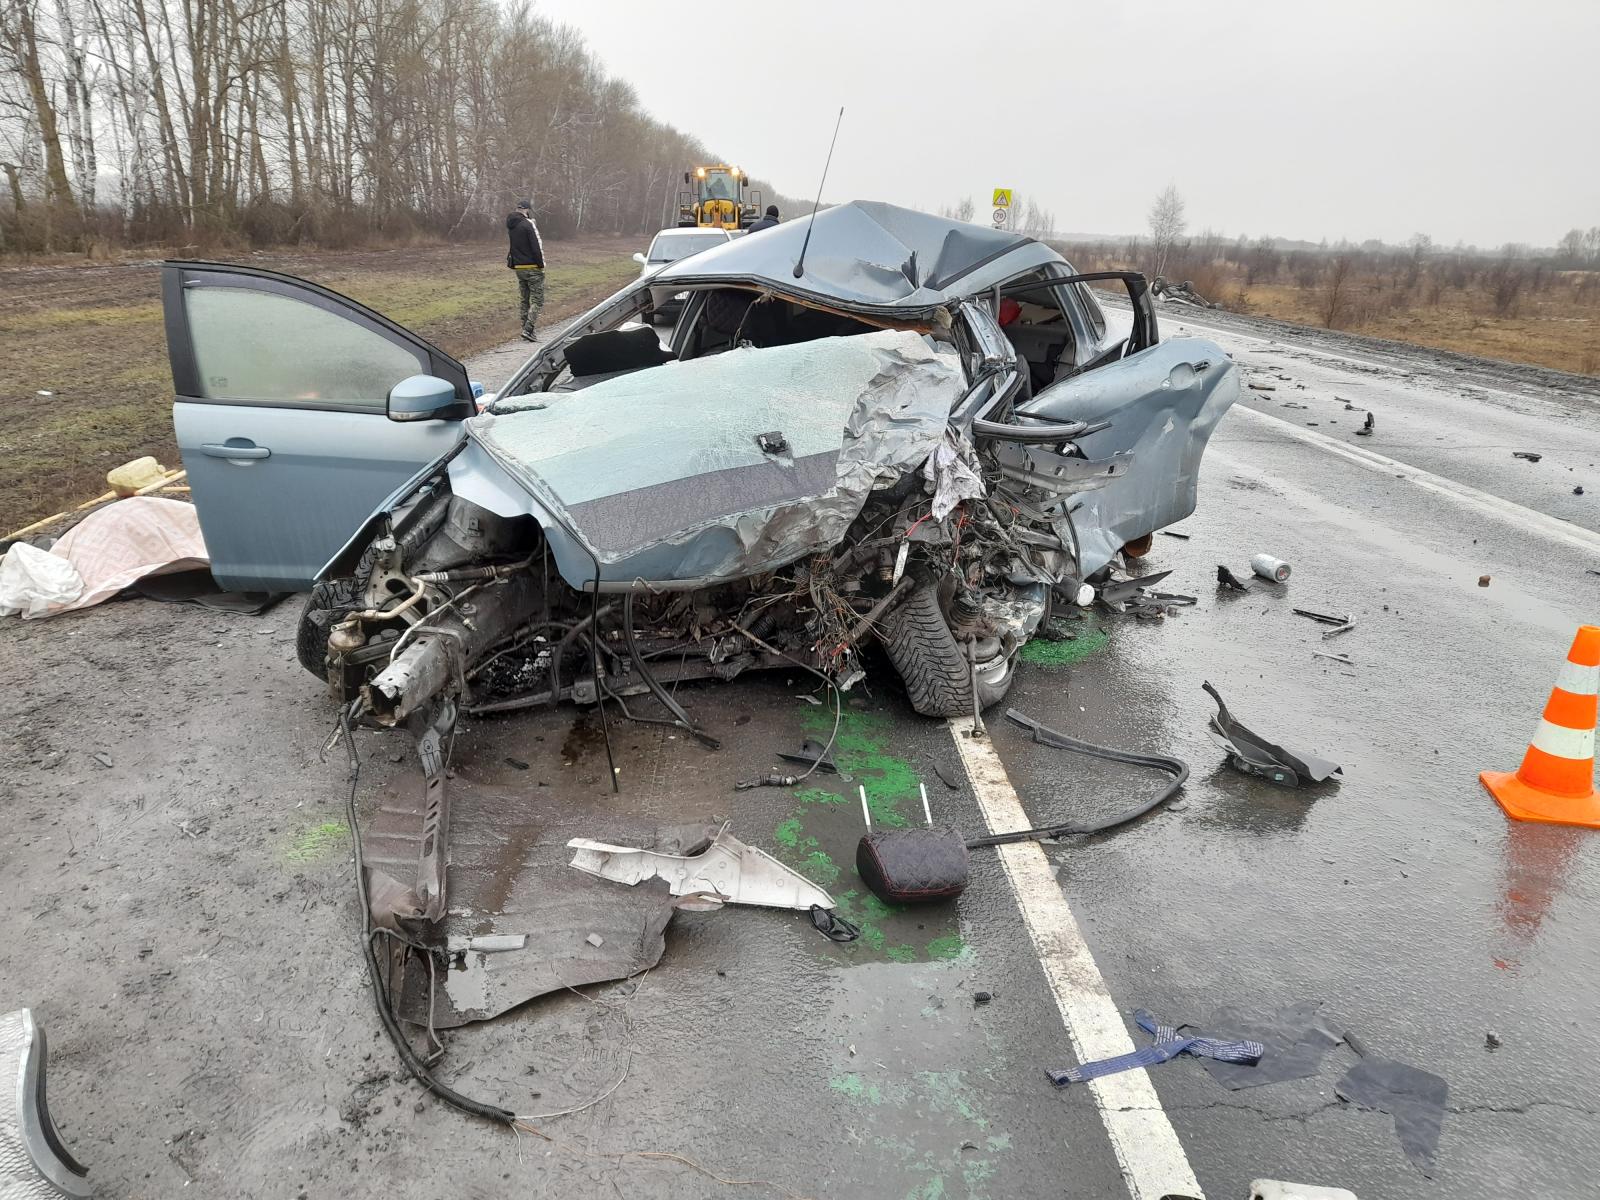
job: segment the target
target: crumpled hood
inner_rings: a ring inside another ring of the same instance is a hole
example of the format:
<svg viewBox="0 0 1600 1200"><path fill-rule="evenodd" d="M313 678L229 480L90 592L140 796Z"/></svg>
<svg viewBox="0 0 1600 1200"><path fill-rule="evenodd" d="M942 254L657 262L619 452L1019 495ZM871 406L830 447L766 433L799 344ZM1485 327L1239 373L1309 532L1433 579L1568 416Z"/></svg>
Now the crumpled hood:
<svg viewBox="0 0 1600 1200"><path fill-rule="evenodd" d="M470 434L545 507L570 524L603 565L606 579L699 580L742 577L770 570L838 543L875 485L920 467L944 436L950 410L967 388L957 355L910 331L887 331L764 349L738 349L703 359L665 364L573 391L508 398L468 423ZM781 447L763 450L757 435L781 436ZM576 586L587 584L591 569L576 563Z"/></svg>

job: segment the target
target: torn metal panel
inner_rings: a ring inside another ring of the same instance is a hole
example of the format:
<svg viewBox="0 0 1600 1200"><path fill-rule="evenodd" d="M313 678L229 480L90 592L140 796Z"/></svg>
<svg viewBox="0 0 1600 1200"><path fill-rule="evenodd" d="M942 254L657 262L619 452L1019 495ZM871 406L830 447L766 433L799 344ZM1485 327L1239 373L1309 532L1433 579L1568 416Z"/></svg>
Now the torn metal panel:
<svg viewBox="0 0 1600 1200"><path fill-rule="evenodd" d="M813 907L834 908L834 901L828 893L760 849L746 845L724 829L706 850L686 856L583 839L569 840L568 848L576 851L570 865L582 872L632 886L651 879L665 879L673 895L716 897L728 903L808 910Z"/></svg>
<svg viewBox="0 0 1600 1200"><path fill-rule="evenodd" d="M662 884L620 890L608 882L566 869L565 840L594 818L550 804L548 791L490 785L459 774L453 782L447 907L435 923L414 923L409 937L433 948L433 970L418 953L392 959L391 989L398 1014L408 1022L443 1029L492 1018L547 993L629 977L655 965L664 953L666 928L681 905ZM376 814L361 824L364 858L373 877L412 878L420 852L423 805L420 790L402 784L404 795L385 795ZM707 842L712 829L700 825L683 837L629 821L614 828L615 835L679 848Z"/></svg>
<svg viewBox="0 0 1600 1200"><path fill-rule="evenodd" d="M1081 495L1071 513L1080 546L1081 572L1088 576L1110 561L1122 546L1186 517L1195 509L1201 458L1212 431L1240 394L1237 374L1220 348L1200 339L1177 338L1058 383L1017 407L1020 415L1058 422L1108 423L1106 428L1079 437L1077 445L1087 459L1108 460L1130 454L1138 466Z"/></svg>

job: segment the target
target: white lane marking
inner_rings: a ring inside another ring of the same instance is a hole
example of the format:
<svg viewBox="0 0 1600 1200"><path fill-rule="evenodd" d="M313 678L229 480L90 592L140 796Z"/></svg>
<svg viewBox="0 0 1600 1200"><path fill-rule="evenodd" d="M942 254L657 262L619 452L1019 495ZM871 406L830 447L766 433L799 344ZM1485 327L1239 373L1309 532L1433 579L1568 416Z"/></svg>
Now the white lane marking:
<svg viewBox="0 0 1600 1200"><path fill-rule="evenodd" d="M1600 534L1494 495L1360 447L1354 446L1242 404L1235 404L1231 411L1277 427L1274 431L1334 454L1373 472L1402 478L1425 490L1461 505L1512 523L1522 532L1532 532L1584 552L1600 554Z"/></svg>
<svg viewBox="0 0 1600 1200"><path fill-rule="evenodd" d="M1040 844L1031 841L996 847L1079 1062L1087 1062L1130 1052L1134 1046ZM1203 1200L1203 1193L1145 1069L1134 1069L1089 1082L1132 1200L1159 1200L1163 1197L1191 1197ZM971 737L972 718L953 718L947 723L991 833L1014 832L1032 826L989 739Z"/></svg>

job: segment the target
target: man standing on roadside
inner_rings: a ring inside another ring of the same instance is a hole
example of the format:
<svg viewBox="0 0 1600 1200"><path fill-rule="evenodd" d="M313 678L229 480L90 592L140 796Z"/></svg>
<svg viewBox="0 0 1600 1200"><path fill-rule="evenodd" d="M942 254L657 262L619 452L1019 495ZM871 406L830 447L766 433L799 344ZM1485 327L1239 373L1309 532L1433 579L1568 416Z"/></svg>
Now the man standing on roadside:
<svg viewBox="0 0 1600 1200"><path fill-rule="evenodd" d="M531 213L531 200L520 200L505 220L510 242L506 265L513 270L518 280L521 338L529 343L537 340L536 321L545 301L544 258L541 239Z"/></svg>
<svg viewBox="0 0 1600 1200"><path fill-rule="evenodd" d="M765 210L765 216L750 224L746 234L751 234L775 227L779 224L779 208L775 205L768 205Z"/></svg>

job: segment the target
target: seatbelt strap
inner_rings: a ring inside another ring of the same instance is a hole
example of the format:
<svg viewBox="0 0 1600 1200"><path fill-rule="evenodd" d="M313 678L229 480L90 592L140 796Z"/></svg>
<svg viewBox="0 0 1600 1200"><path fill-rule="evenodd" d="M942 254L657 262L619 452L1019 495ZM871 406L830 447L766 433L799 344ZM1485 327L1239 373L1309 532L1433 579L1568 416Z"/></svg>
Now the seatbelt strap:
<svg viewBox="0 0 1600 1200"><path fill-rule="evenodd" d="M1191 1036L1178 1036L1178 1026L1164 1023L1144 1009L1134 1011L1134 1021L1154 1038L1154 1044L1129 1053L1075 1066L1064 1070L1047 1070L1046 1074L1054 1085L1061 1087L1070 1083L1083 1082L1135 1068L1153 1066L1183 1054L1237 1063L1254 1064L1265 1054L1265 1047L1262 1043L1244 1040L1225 1040Z"/></svg>

